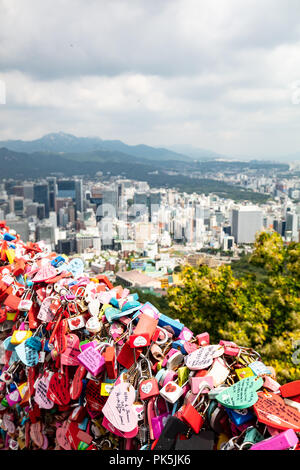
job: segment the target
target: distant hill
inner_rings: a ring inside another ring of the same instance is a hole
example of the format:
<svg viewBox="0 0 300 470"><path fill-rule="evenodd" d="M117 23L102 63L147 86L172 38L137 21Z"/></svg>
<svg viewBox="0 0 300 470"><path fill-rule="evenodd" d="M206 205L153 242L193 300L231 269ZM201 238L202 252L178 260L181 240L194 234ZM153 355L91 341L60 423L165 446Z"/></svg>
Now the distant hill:
<svg viewBox="0 0 300 470"><path fill-rule="evenodd" d="M152 161L131 156L120 152L98 151L82 153L73 153L63 154L39 152L30 153L12 151L6 148L0 148L0 178L12 178L16 180L33 179L54 175L72 176L77 175L94 177L99 170L105 176L119 176L148 182L151 187L176 188L180 191L184 191L188 193L195 192L199 194L215 193L221 197L226 197L236 200L248 200L255 203L267 201L268 196L248 190L211 178L190 178L195 167L205 165L204 172L212 165L211 170L215 170L216 166L221 169L233 162L203 162L189 163L177 161ZM170 168L174 168L178 170L170 174ZM189 171L184 173L188 167Z"/></svg>
<svg viewBox="0 0 300 470"><path fill-rule="evenodd" d="M38 139L30 141L16 140L0 141L0 148L3 147L13 151L30 153L35 152L73 153L80 153L98 151L102 151L119 152L136 157L140 159L160 161L163 160L168 160L191 161L190 157L164 148L156 148L145 145L128 145L119 140L105 140L95 137L77 137L73 135L61 132L57 133L50 133Z"/></svg>

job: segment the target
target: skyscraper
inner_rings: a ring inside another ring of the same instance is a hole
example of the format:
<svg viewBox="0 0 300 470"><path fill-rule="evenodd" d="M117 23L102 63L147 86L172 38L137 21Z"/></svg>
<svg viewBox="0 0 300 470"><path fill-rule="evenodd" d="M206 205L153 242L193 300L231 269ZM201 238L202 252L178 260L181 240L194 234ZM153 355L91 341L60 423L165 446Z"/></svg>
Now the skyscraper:
<svg viewBox="0 0 300 470"><path fill-rule="evenodd" d="M45 217L48 218L49 216L49 188L48 183L40 183L34 185L34 202L37 202L41 204L44 204L45 210Z"/></svg>
<svg viewBox="0 0 300 470"><path fill-rule="evenodd" d="M237 209L233 209L232 214L232 233L237 244L249 243L253 243L255 240L256 233L262 230L263 226L263 215L261 209L255 206L243 206Z"/></svg>

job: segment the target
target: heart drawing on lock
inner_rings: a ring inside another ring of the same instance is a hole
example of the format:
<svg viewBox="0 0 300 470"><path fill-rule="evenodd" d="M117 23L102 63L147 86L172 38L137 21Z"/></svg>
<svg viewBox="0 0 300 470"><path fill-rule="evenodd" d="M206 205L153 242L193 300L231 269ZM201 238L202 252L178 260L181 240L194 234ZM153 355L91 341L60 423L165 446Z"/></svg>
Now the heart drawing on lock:
<svg viewBox="0 0 300 470"><path fill-rule="evenodd" d="M135 429L137 425L138 421L137 415L134 408L133 404L136 397L135 390L131 384L124 382L114 386L102 410L102 412L111 424L117 429L124 432L129 432Z"/></svg>
<svg viewBox="0 0 300 470"><path fill-rule="evenodd" d="M221 392L216 396L216 400L225 407L233 409L243 409L248 408L252 406L257 402L258 398L257 390L262 387L264 382L261 377L255 377L251 376L242 380L227 388Z"/></svg>
<svg viewBox="0 0 300 470"><path fill-rule="evenodd" d="M153 386L152 382L148 382L141 385L141 391L146 394L150 393L153 387Z"/></svg>
<svg viewBox="0 0 300 470"><path fill-rule="evenodd" d="M74 319L71 320L71 325L75 327L79 326L81 322L82 321L78 318Z"/></svg>
<svg viewBox="0 0 300 470"><path fill-rule="evenodd" d="M170 393L175 392L176 390L176 386L174 384L170 383L168 383L165 388L165 392Z"/></svg>

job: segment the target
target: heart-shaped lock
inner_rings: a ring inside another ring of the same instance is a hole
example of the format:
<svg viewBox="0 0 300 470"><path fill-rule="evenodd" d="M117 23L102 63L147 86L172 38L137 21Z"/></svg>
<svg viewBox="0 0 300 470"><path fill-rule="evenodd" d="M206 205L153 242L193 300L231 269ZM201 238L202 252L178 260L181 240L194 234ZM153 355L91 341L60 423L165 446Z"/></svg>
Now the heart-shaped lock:
<svg viewBox="0 0 300 470"><path fill-rule="evenodd" d="M34 398L35 402L39 405L40 408L45 409L52 409L54 405L53 401L47 397L47 394L49 387L51 376L50 374L44 374L41 378L37 379L36 383L35 384L35 394Z"/></svg>
<svg viewBox="0 0 300 470"><path fill-rule="evenodd" d="M185 359L186 366L191 370L197 370L206 369L213 363L213 359L219 355L219 351L218 346L214 345L207 346L201 347L190 354L187 355ZM220 349L224 351L224 350L221 346Z"/></svg>
<svg viewBox="0 0 300 470"><path fill-rule="evenodd" d="M216 400L224 406L228 408L235 409L243 409L248 408L252 406L257 402L258 398L257 390L262 387L264 380L260 377L255 377L251 376L244 379L227 388L216 396Z"/></svg>
<svg viewBox="0 0 300 470"><path fill-rule="evenodd" d="M282 398L277 394L270 392L258 392L258 400L254 406L254 411L259 421L274 428L283 430L292 429L299 432L300 430L300 412L296 409L286 404Z"/></svg>
<svg viewBox="0 0 300 470"><path fill-rule="evenodd" d="M88 310L91 316L93 316L97 317L99 313L100 309L100 300L96 298L95 298L91 300L88 305Z"/></svg>
<svg viewBox="0 0 300 470"><path fill-rule="evenodd" d="M26 366L31 367L35 366L39 361L39 352L27 345L27 340L23 342L16 346L15 351L17 354L19 358Z"/></svg>
<svg viewBox="0 0 300 470"><path fill-rule="evenodd" d="M56 404L61 405L67 405L71 399L69 391L69 384L67 371L66 373L57 372L53 374L50 380L49 387L47 393L47 397L51 400Z"/></svg>
<svg viewBox="0 0 300 470"><path fill-rule="evenodd" d="M100 395L101 386L101 382L93 380L89 380L86 387L85 394L88 406L93 411L100 412L106 402L107 398Z"/></svg>
<svg viewBox="0 0 300 470"><path fill-rule="evenodd" d="M102 410L102 412L111 424L120 431L127 432L133 431L136 427L138 422L137 415L134 409L133 404L135 400L135 391L132 385L126 382L122 382L117 385L115 385L110 394L107 401Z"/></svg>
<svg viewBox="0 0 300 470"><path fill-rule="evenodd" d="M67 266L67 270L72 273L72 274L74 278L78 277L83 273L84 269L84 265L83 261L79 258L73 258Z"/></svg>
<svg viewBox="0 0 300 470"><path fill-rule="evenodd" d="M8 413L4 413L3 418L2 416L3 422L3 426L2 424L3 429L7 431L9 434L13 434L15 431L15 425L13 421L12 422L13 417L14 416Z"/></svg>
<svg viewBox="0 0 300 470"><path fill-rule="evenodd" d="M95 317L91 316L86 323L85 327L90 333L94 334L98 333L101 329L102 326L98 318L94 316Z"/></svg>
<svg viewBox="0 0 300 470"><path fill-rule="evenodd" d="M67 450L72 450L72 448L69 441L66 436L66 432L69 426L69 424L68 420L65 420L62 424L61 426L57 427L56 434L56 439L58 444L62 449Z"/></svg>
<svg viewBox="0 0 300 470"><path fill-rule="evenodd" d="M38 312L37 318L43 322L45 322L47 323L53 320L54 316L54 314L51 310L50 307L53 301L56 300L55 297L48 297L44 299L40 307L39 314Z"/></svg>
<svg viewBox="0 0 300 470"><path fill-rule="evenodd" d="M30 437L34 443L35 444L39 447L42 447L44 441L44 437L42 433L42 426L41 422L35 422L37 423L32 423L30 426Z"/></svg>
<svg viewBox="0 0 300 470"><path fill-rule="evenodd" d="M102 426L109 431L118 436L126 439L130 439L134 437L138 434L139 428L137 425L132 431L128 432L123 432L117 429L108 421L106 417L104 417L102 421Z"/></svg>

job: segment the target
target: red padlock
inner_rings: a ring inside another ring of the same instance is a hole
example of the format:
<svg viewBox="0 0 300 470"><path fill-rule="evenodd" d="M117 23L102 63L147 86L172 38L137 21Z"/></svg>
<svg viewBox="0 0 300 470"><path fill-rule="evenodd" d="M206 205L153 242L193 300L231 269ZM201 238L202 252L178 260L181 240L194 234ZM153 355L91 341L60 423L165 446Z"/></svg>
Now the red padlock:
<svg viewBox="0 0 300 470"><path fill-rule="evenodd" d="M148 360L146 360L148 371L149 378L146 378L140 382L139 387L139 395L141 400L146 400L148 399L159 395L159 389L157 380L153 377L152 378L152 373L150 364ZM141 363L139 363L138 366L140 369L140 374L143 379L143 372L144 374L146 373L141 370Z"/></svg>
<svg viewBox="0 0 300 470"><path fill-rule="evenodd" d="M112 346L107 346L104 352L103 351L103 356L105 360L105 364L107 373L109 379L116 379L118 374L115 365L115 348Z"/></svg>
<svg viewBox="0 0 300 470"><path fill-rule="evenodd" d="M138 348L134 348L134 349L130 347L129 341L127 341L123 346L117 357L117 361L124 367L128 369L134 364L135 360L139 358L140 354L142 353L142 349Z"/></svg>

